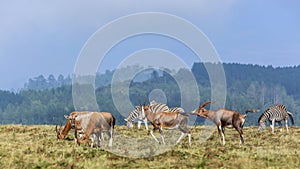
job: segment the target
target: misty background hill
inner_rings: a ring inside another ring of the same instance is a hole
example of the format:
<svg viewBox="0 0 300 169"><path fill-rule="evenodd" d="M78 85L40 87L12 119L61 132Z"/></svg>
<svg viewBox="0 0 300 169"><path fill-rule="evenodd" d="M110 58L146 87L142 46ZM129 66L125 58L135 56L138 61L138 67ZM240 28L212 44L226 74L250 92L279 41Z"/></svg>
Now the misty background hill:
<svg viewBox="0 0 300 169"><path fill-rule="evenodd" d="M249 108L254 108L262 110L257 114L250 114L247 119L246 125L257 125L257 120L260 114L268 107L278 103L285 104L289 111L293 112L296 125L300 125L299 113L300 107L300 66L288 67L278 67L240 64L236 63L224 63L223 65L226 77L227 91L226 108L234 110L242 113ZM40 76L29 79L22 90L17 92L0 90L0 124L62 124L65 122L63 115L74 111L74 107L72 97L72 77L60 75L57 77L50 75L48 77ZM166 69L162 70L150 69L146 69L135 76L135 77L130 83L129 95L131 101L134 105L138 105L138 96L142 101L149 98L145 98L155 89L161 89L165 94L167 102L170 107L176 106L180 106L181 101L179 88L174 78L184 78L184 72L189 70L180 69L176 71ZM103 73L97 73L95 81L97 103L101 109L98 111L108 111L113 113L117 120L117 124L124 124L124 117L120 115L113 103L111 93L111 80L114 74L115 70L108 70ZM197 82L199 91L201 95L200 102L210 100L211 94L209 77L203 63L194 63L191 70ZM127 68L122 68L124 72L136 69L128 66ZM201 124L204 120L198 117L196 123ZM87 105L81 110L89 110L89 106ZM218 66L218 64L208 63L211 66Z"/></svg>

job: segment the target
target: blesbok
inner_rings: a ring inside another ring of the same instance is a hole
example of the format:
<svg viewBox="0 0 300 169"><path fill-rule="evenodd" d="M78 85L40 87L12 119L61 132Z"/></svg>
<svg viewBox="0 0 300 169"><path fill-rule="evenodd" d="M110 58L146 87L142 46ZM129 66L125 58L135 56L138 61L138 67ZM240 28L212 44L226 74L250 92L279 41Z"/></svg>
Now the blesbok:
<svg viewBox="0 0 300 169"><path fill-rule="evenodd" d="M153 126L153 130L150 130L150 133L156 142L160 143L153 133L155 130L159 130L163 144L165 144L163 133L162 129L169 129L167 130L179 129L182 133L181 135L176 142L176 144L180 142L183 137L187 134L189 138L188 139L190 145L191 143L191 133L188 127L187 128L188 116L189 115L177 112L160 112L152 113L149 107L144 105L140 107L140 111L144 117L146 117L148 120Z"/></svg>
<svg viewBox="0 0 300 169"><path fill-rule="evenodd" d="M66 136L71 129L74 129L74 126L71 125L71 120L68 119L68 117L71 116L80 115L82 115L90 113L91 112L71 112L70 115L68 116L66 115L63 116L67 119L67 120L62 130L60 128L58 129L56 124L55 130L57 134L57 139L65 139Z"/></svg>
<svg viewBox="0 0 300 169"><path fill-rule="evenodd" d="M113 115L111 113L107 112L91 112L90 114L86 115L76 115L68 118L74 123L75 127L75 132L76 134L77 130L82 130L83 132L82 131L83 136L78 138L77 139L77 143L80 144L85 144L87 143L90 136L94 137L93 134L98 138L98 142L100 146L102 138L101 137L103 132L106 132L109 136L109 147L113 146L112 145L114 130L115 123L115 119Z"/></svg>
<svg viewBox="0 0 300 169"><path fill-rule="evenodd" d="M215 123L217 126L219 137L222 135L222 141L221 138L220 137L220 142L224 145L225 145L225 127L234 127L238 132L240 136L240 144L244 143L243 133L242 129L245 122L245 119L247 115L247 113L252 112L258 112L259 110L250 109L246 110L244 115L234 111L223 108L220 109L215 111L205 109L206 106L213 103L210 101L208 101L199 106L200 107L192 111L191 112L190 114L199 116L205 118L206 118Z"/></svg>
<svg viewBox="0 0 300 169"><path fill-rule="evenodd" d="M84 131L86 127L86 124L88 124L91 116L94 113L92 112L88 112L90 113L82 114L75 114L68 116L65 115L65 118L69 120L71 123L72 128L76 129L75 130L74 132L75 139L75 143L79 143L77 141L78 137L78 133L80 138L84 138ZM97 144L100 145L101 142L100 141L104 140L103 138L103 134L101 133L100 132L98 128L97 129L93 129L95 130L91 133L90 138L92 142L91 144L91 148L92 148L96 140L97 138L98 140ZM81 124L83 124L84 127L83 128Z"/></svg>

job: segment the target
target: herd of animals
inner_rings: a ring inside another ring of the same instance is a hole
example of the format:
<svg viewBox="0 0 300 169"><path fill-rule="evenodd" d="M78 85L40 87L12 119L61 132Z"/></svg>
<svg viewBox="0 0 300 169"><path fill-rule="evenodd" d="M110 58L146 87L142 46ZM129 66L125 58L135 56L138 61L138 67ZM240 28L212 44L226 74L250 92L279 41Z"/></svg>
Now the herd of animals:
<svg viewBox="0 0 300 169"><path fill-rule="evenodd" d="M189 116L185 113L183 108L177 107L169 108L166 104L158 103L152 100L149 105L141 104L134 109L125 120L128 128L132 128L134 120L138 120L138 129L143 121L145 124L146 130L148 130L148 120L153 127L153 129L149 131L151 135L157 143L165 144L164 136L162 130L166 129L170 130L177 129L181 132L181 135L176 142L177 145L187 134L189 143L191 145L191 132L188 126L188 120ZM68 132L72 129L74 129L75 142L78 144L87 144L90 138L91 142L91 147L97 146L101 146L101 144L104 140L104 133L108 133L109 141L108 146L111 147L113 143L113 139L115 123L115 118L110 112L73 112L69 115L65 115L67 121L63 129L58 129L56 125L57 139L65 139ZM230 126L236 129L240 137L240 144L244 143L243 133L242 129L248 113L258 112L260 110L250 109L246 110L244 114L223 108L216 110L207 110L206 107L213 102L209 101L202 104L194 110L189 113L192 115L196 115L208 119L216 124L221 144L225 145L225 133L224 135L225 128ZM288 131L288 118L290 117L292 124L294 124L293 114L287 110L286 106L282 104L277 104L265 110L258 119L259 129L261 131L265 129L267 120L271 123L272 132L274 132L275 121L280 127L280 131L282 131L282 126L281 122L285 121L286 130ZM161 138L161 142L152 134L157 130L159 131Z"/></svg>

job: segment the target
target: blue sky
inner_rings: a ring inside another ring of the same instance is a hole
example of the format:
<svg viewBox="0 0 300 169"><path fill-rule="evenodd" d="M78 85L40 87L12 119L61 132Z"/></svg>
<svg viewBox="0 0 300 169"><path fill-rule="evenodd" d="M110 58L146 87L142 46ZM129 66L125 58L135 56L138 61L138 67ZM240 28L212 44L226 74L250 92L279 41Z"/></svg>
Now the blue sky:
<svg viewBox="0 0 300 169"><path fill-rule="evenodd" d="M65 75L72 74L80 51L90 36L100 28L111 21L123 16L139 12L165 12L183 18L195 25L210 39L218 52L222 62L230 62L280 66L291 66L300 64L300 9L300 1L287 1L255 0L248 1L232 0L179 1L168 0L162 1L134 1L130 0L116 1L90 1L86 2L75 0L63 1L40 1L36 0L28 1L23 0L13 1L0 1L0 72L1 76L0 89L20 89L28 79L42 74L46 77L50 74L61 74ZM199 61L192 53L178 42L164 37L146 35L131 38L115 46L105 58L99 69L101 71L115 68L123 58L138 50L149 48L160 48L171 51L182 58L190 67L194 61Z"/></svg>

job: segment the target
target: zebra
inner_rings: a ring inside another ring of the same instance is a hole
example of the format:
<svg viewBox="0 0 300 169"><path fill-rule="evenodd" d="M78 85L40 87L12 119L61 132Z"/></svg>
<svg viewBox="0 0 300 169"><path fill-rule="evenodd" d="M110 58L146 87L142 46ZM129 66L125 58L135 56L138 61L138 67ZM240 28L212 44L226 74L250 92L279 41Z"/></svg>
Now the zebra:
<svg viewBox="0 0 300 169"><path fill-rule="evenodd" d="M140 129L141 123L144 122L145 124L146 130L148 130L147 118L146 118L144 114L141 113L139 107L141 106L136 106L134 110L131 112L130 112L129 116L125 119L124 119L128 128L132 128L133 126L133 122L136 118L138 121L138 129ZM169 111L169 107L165 104L159 103L154 102L156 101L151 101L149 107L151 111L153 113L161 111L165 112Z"/></svg>
<svg viewBox="0 0 300 169"><path fill-rule="evenodd" d="M148 130L147 118L144 116L146 115L141 113L139 107L141 106L136 106L135 108L129 115L125 120L127 124L126 124L128 128L132 128L133 126L133 121L136 119L138 119L138 129L140 129L141 123L144 122L145 124L146 130ZM149 105L149 107L150 111L154 113L159 112L175 112L184 113L184 109L180 107L176 107L170 108L165 104L161 103L157 103L156 101L152 100Z"/></svg>
<svg viewBox="0 0 300 169"><path fill-rule="evenodd" d="M173 107L169 109L169 112L174 112L185 113L184 109L180 107Z"/></svg>
<svg viewBox="0 0 300 169"><path fill-rule="evenodd" d="M276 121L278 123L280 127L280 131L282 131L282 126L281 121L285 120L285 123L287 131L288 133L288 116L290 116L292 124L294 125L294 123L293 114L290 112L288 112L286 106L282 104L278 104L276 105L271 107L265 110L263 114L259 117L258 121L259 125L259 130L262 131L264 130L266 126L265 123L267 120L271 123L270 127L272 128L272 133L274 133L274 127Z"/></svg>
<svg viewBox="0 0 300 169"><path fill-rule="evenodd" d="M183 108L179 107L174 107L166 109L161 109L158 107L165 105L165 104L158 103L154 100L153 99L150 103L150 110L153 112L158 112L157 110L163 111L166 112L176 112L183 113L185 112Z"/></svg>

